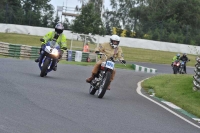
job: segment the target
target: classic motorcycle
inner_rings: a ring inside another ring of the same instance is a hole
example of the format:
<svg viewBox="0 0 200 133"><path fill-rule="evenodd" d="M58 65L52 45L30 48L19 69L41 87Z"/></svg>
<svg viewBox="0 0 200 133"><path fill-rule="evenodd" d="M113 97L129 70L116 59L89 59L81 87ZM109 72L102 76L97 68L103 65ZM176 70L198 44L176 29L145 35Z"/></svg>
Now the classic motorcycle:
<svg viewBox="0 0 200 133"><path fill-rule="evenodd" d="M180 62L181 61L177 60L173 62L173 67L172 65L173 69L173 73L176 74L179 72Z"/></svg>
<svg viewBox="0 0 200 133"><path fill-rule="evenodd" d="M60 46L56 43L56 39L51 40L53 41L48 41L42 48L41 54L40 56L40 60L38 64L41 71L40 76L43 77L47 75L47 73L51 72L57 63L58 57L59 59L60 50Z"/></svg>
<svg viewBox="0 0 200 133"><path fill-rule="evenodd" d="M113 57L111 57L107 59L107 56L103 53L99 53L100 56L105 56L106 60L105 62L102 62L99 70L94 79L92 80L90 84L89 92L92 96L93 95L96 93L97 90L97 94L98 98L103 98L103 97L105 94L107 90L108 85L109 85L112 73L115 65L115 61L114 61ZM124 62L123 64L125 65ZM96 53L98 53L97 51Z"/></svg>

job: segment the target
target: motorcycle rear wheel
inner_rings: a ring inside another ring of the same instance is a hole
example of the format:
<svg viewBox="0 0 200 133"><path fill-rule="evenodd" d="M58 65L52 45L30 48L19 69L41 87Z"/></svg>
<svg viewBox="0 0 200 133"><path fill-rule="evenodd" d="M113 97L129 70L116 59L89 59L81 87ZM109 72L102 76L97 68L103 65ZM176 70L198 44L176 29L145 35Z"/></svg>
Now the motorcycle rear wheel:
<svg viewBox="0 0 200 133"><path fill-rule="evenodd" d="M98 95L97 93L98 97L99 98L103 98L104 95L110 82L111 76L111 72L109 71L107 71L105 77L102 79L101 84L98 90Z"/></svg>
<svg viewBox="0 0 200 133"><path fill-rule="evenodd" d="M44 63L41 70L40 76L43 77L47 75L47 71L50 61L51 60L46 59L44 62Z"/></svg>

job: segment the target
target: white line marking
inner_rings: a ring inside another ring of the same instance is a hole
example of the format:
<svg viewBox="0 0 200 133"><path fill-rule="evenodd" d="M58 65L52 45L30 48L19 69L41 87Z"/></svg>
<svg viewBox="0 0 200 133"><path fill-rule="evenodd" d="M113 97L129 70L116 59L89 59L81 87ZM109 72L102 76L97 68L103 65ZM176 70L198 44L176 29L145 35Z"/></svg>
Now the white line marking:
<svg viewBox="0 0 200 133"><path fill-rule="evenodd" d="M138 86L136 90L138 94L149 100L154 103L160 106L168 111L173 114L185 121L190 124L200 129L200 126L197 125L193 123L185 118L181 116L175 112L171 110L165 106L159 103L148 97L141 93L141 84L144 80L141 81L137 83L139 84L137 84Z"/></svg>
<svg viewBox="0 0 200 133"><path fill-rule="evenodd" d="M192 118L199 123L200 123L200 119L198 118Z"/></svg>
<svg viewBox="0 0 200 133"><path fill-rule="evenodd" d="M165 101L161 101L166 104L172 108L177 109L181 109L181 108L177 106L170 102Z"/></svg>

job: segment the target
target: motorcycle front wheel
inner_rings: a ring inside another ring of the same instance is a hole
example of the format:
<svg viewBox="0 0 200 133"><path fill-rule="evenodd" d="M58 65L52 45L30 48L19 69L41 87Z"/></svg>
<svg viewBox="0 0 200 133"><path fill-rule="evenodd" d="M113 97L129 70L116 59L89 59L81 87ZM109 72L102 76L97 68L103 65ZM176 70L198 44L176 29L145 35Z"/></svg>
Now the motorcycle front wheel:
<svg viewBox="0 0 200 133"><path fill-rule="evenodd" d="M104 95L110 82L111 76L111 72L109 71L107 71L105 77L102 79L101 84L98 90L98 95L97 93L98 97L98 98L102 98Z"/></svg>
<svg viewBox="0 0 200 133"><path fill-rule="evenodd" d="M90 87L89 92L92 96L93 95L96 93L96 89L94 89L94 88L91 84Z"/></svg>
<svg viewBox="0 0 200 133"><path fill-rule="evenodd" d="M176 66L174 66L173 69L174 74L177 74L178 72L178 67Z"/></svg>
<svg viewBox="0 0 200 133"><path fill-rule="evenodd" d="M47 75L47 71L50 61L51 60L46 59L44 62L44 63L41 70L40 76L43 77Z"/></svg>

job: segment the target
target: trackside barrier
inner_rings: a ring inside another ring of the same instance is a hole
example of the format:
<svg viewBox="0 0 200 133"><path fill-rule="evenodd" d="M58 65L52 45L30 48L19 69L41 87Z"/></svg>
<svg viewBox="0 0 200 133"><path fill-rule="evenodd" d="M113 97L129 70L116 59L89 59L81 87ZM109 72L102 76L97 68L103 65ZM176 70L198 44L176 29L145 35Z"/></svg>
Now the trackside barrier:
<svg viewBox="0 0 200 133"><path fill-rule="evenodd" d="M37 47L25 45L15 44L11 44L3 42L0 42L0 55L9 56L9 57L22 58L34 59L38 57L39 57L39 53L40 47ZM78 55L80 59L78 59L82 62L88 62L88 58L90 58L89 62L93 61L94 62L96 58L92 53L87 53L80 51L77 52L82 53ZM68 51L64 51L62 58L62 60L71 61L75 61L77 51L67 50Z"/></svg>
<svg viewBox="0 0 200 133"><path fill-rule="evenodd" d="M193 86L194 84L193 89L194 91L199 90L200 90L200 59L198 56L196 59L197 63L195 65L195 71L194 69L195 75L193 77Z"/></svg>
<svg viewBox="0 0 200 133"><path fill-rule="evenodd" d="M22 58L26 58L33 59L38 57L39 55L38 56L39 50L41 48L37 47L29 46L26 45L12 44L1 42L0 43L0 55L8 56L11 57Z"/></svg>
<svg viewBox="0 0 200 133"><path fill-rule="evenodd" d="M136 71L144 72L149 73L153 73L154 75L157 71L157 69L144 67L139 65L133 64L132 63L132 68Z"/></svg>

